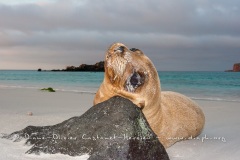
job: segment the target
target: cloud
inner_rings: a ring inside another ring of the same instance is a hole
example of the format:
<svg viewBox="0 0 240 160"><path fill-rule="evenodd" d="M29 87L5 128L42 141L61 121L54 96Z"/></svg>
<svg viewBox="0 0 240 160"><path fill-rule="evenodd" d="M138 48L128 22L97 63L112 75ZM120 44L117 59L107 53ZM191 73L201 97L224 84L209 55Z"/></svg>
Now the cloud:
<svg viewBox="0 0 240 160"><path fill-rule="evenodd" d="M77 4L70 0L61 0L54 3L49 3L44 5L34 4L21 4L12 6L5 5L1 5L0 9L1 28L6 28L14 30L31 31L41 30L48 31L59 29L74 29L105 31L123 31L132 33L137 32L152 33L167 33L171 32L171 33L195 35L204 34L227 34L235 33L239 34L239 28L240 23L237 18L239 18L240 11L237 5L240 5L240 2L236 1L233 5L226 5L231 2L219 1L205 1L206 3L202 3L197 1L187 0L181 3L176 0L170 2L153 0L148 1L138 0L129 1L125 0L117 1L113 1L107 0L100 2L98 0L84 1L85 3Z"/></svg>
<svg viewBox="0 0 240 160"><path fill-rule="evenodd" d="M223 70L232 65L236 60L240 60L240 7L240 1L234 0L227 1L221 0L187 0L179 2L178 0L169 1L157 0L134 0L130 1L124 0L115 1L107 0L84 0L80 1L74 0L32 1L29 0L24 3L18 3L12 0L11 4L7 3L0 3L0 56L7 58L7 56L9 61L3 66L0 62L0 68L6 68L8 63L13 67L18 67L17 62L21 61L21 68L26 61L26 69L38 63L45 63L48 69L54 66L58 67L70 64L77 65L81 63L94 63L100 60L104 57L104 52L111 43L119 41L125 43L127 46L139 48L145 52L153 61L159 70Z"/></svg>

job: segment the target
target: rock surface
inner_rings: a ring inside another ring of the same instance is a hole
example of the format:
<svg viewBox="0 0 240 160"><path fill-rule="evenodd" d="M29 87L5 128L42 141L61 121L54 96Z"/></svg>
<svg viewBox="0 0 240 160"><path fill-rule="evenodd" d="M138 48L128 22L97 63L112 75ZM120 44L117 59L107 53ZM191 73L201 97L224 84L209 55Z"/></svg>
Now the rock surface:
<svg viewBox="0 0 240 160"><path fill-rule="evenodd" d="M233 72L240 72L240 63L237 63L233 65Z"/></svg>
<svg viewBox="0 0 240 160"><path fill-rule="evenodd" d="M225 72L240 72L240 63L236 63L233 65L233 69L231 70L225 70Z"/></svg>
<svg viewBox="0 0 240 160"><path fill-rule="evenodd" d="M75 156L86 154L90 155L89 159L141 159L149 160L150 159L167 160L169 158L164 148L150 127L140 109L129 100L121 97L114 97L106 101L92 107L81 116L71 118L58 124L51 126L44 126L40 127L34 126L29 126L24 129L5 136L2 138L7 138L12 140L15 142L23 140L26 140L26 144L33 145L26 153L33 153L38 154L42 152L51 154L60 153Z"/></svg>
<svg viewBox="0 0 240 160"><path fill-rule="evenodd" d="M86 64L82 64L78 67L74 66L67 66L66 69L58 70L57 70L56 69L51 71L77 71L85 72L83 71L88 72L104 72L104 61L100 61L100 62L95 63L97 64L90 65Z"/></svg>

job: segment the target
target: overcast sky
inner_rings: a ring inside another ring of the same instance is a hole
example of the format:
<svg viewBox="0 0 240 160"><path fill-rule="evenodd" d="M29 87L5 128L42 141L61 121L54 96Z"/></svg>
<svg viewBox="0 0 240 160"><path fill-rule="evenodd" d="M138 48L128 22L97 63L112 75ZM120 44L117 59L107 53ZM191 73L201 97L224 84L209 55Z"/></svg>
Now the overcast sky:
<svg viewBox="0 0 240 160"><path fill-rule="evenodd" d="M37 0L0 0L0 69L60 69L64 68L68 65L73 65L77 66L83 63L92 64L104 59L104 54L109 45L115 42L122 42L131 48L133 47L141 49L153 62L158 70L163 71L181 70L212 71L221 71L232 68L233 63L240 62L240 0L126 0Z"/></svg>

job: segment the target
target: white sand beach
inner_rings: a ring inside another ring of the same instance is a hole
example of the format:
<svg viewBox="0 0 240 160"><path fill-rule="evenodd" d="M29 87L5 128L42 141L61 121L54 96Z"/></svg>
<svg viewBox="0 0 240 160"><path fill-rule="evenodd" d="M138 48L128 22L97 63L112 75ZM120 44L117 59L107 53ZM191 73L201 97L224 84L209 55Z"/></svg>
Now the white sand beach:
<svg viewBox="0 0 240 160"><path fill-rule="evenodd" d="M94 94L66 92L59 92L51 93L33 89L0 88L0 133L11 133L22 129L30 125L40 126L57 124L73 116L79 116L91 107L93 103ZM206 117L206 124L203 133L198 138L190 140L179 142L167 149L170 159L175 160L191 160L216 159L220 160L235 159L239 159L240 155L240 139L239 135L240 131L240 120L239 116L240 110L240 106L239 102L208 101L198 100L196 102L200 105L204 112ZM27 159L42 160L48 159L65 160L87 159L87 155L79 157L73 157L60 154L52 155L46 154L34 155L24 154L31 146L24 146L24 142L14 142L4 139L0 139L0 160L23 160ZM28 112L32 112L33 116L26 115Z"/></svg>

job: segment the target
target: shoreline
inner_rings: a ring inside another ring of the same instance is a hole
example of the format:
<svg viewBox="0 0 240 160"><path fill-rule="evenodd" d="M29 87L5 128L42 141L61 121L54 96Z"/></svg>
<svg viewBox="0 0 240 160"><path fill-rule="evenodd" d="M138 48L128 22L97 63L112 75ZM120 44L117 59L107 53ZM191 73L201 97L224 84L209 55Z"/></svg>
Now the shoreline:
<svg viewBox="0 0 240 160"><path fill-rule="evenodd" d="M93 106L93 102L94 94L84 93L64 92L53 92L55 93L41 91L36 89L10 88L0 88L0 105L1 109L0 116L0 133L6 133L8 134L22 129L30 125L40 126L53 125L61 122L74 116L80 116L91 107ZM201 135L197 138L190 140L178 142L171 147L167 149L170 159L197 159L199 160L212 158L213 159L238 159L240 155L239 147L240 139L238 133L240 132L238 115L240 111L239 102L212 101L202 100L194 100L202 109L205 115L206 119L205 127ZM24 159L31 159L38 160L46 158L47 159L79 159L79 157L72 157L60 154L56 155L48 155L44 154L38 155L28 155L24 154L27 150L28 146L24 146L22 142L13 142L9 140L0 139L0 147L6 149L0 150L0 159L7 159L11 160ZM34 116L28 116L27 112L32 112ZM86 156L82 158L86 160Z"/></svg>
<svg viewBox="0 0 240 160"><path fill-rule="evenodd" d="M69 88L67 88L63 86L61 89L61 87L57 88L51 87L52 88L58 92L64 92L76 94L91 94L95 95L97 91L98 88L96 88L94 87L89 90L87 89L90 87L81 87L77 89ZM200 97L202 96L196 97L192 97L180 92L178 92L190 98L195 101L209 101L226 102L235 102L240 103L240 100L236 99L225 99L221 97L222 98L216 97ZM0 85L0 89L11 89L34 90L41 90L41 89L45 87L42 86L43 87L29 86L11 85ZM163 92L166 91L173 91L171 90L162 90ZM46 86L45 88L47 88L51 86ZM175 92L174 90L173 92Z"/></svg>

